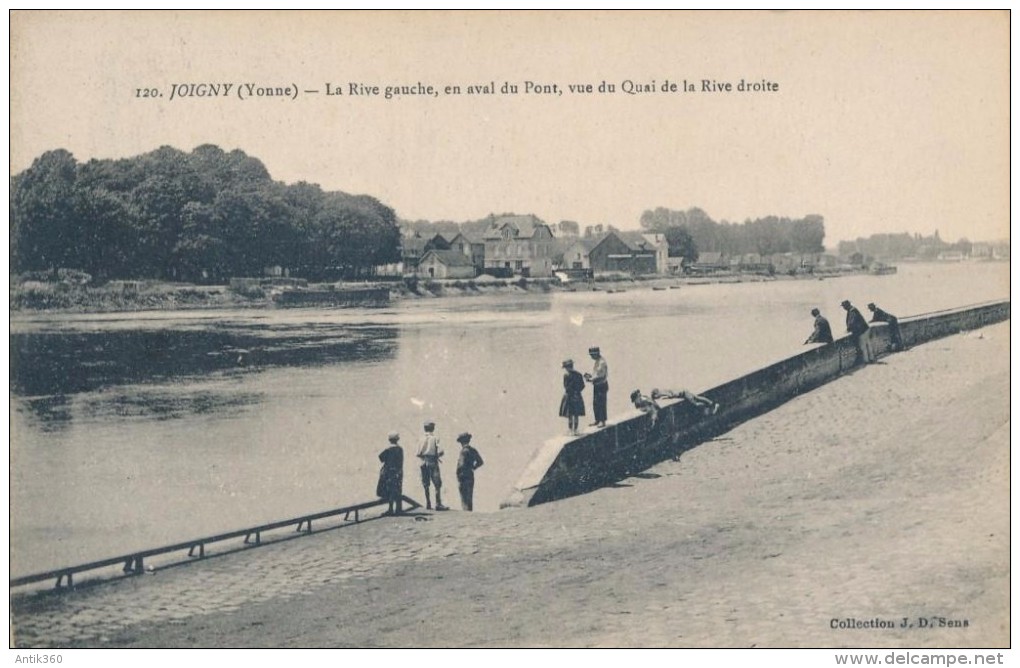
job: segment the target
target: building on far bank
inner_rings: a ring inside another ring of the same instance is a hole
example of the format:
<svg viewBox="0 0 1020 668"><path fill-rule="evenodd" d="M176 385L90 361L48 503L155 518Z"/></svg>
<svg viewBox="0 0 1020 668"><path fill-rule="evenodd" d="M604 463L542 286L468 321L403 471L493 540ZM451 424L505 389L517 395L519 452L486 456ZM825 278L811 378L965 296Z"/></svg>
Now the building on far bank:
<svg viewBox="0 0 1020 668"><path fill-rule="evenodd" d="M497 218L484 234L484 265L486 269L509 270L518 275L534 277L547 277L552 275L553 235L550 227L533 215L516 215Z"/></svg>
<svg viewBox="0 0 1020 668"><path fill-rule="evenodd" d="M730 265L733 270L742 272L755 273L762 273L767 272L770 264L768 257L757 253L747 253L743 254L730 256Z"/></svg>
<svg viewBox="0 0 1020 668"><path fill-rule="evenodd" d="M715 251L700 252L698 260L685 266L690 273L700 274L727 271L730 269L729 257L723 253Z"/></svg>
<svg viewBox="0 0 1020 668"><path fill-rule="evenodd" d="M563 268L568 269L591 269L590 256L590 252L599 240L587 238L578 238L568 245L563 254Z"/></svg>
<svg viewBox="0 0 1020 668"><path fill-rule="evenodd" d="M425 251L425 247L429 240L425 239L416 233L413 235L407 236L403 236L400 241L401 264L404 272L413 273L416 271L420 260Z"/></svg>
<svg viewBox="0 0 1020 668"><path fill-rule="evenodd" d="M640 242L635 241L634 245L629 244L615 232L610 232L596 242L588 254L590 267L595 273L608 272L623 272L637 275L658 273L658 253L656 247L643 238ZM640 233L635 233L640 237Z"/></svg>
<svg viewBox="0 0 1020 668"><path fill-rule="evenodd" d="M449 248L460 252L470 259L472 263L480 273L484 268L485 254L485 242L481 239L476 239L462 232L457 234L449 243Z"/></svg>
<svg viewBox="0 0 1020 668"><path fill-rule="evenodd" d="M427 252L431 250L451 250L451 242L446 239L442 234L437 233L427 241L423 248L423 252Z"/></svg>
<svg viewBox="0 0 1020 668"><path fill-rule="evenodd" d="M631 248L634 253L643 254L654 251L655 257L655 273L663 274L668 272L669 245L665 235L661 233L634 231L625 231L617 234Z"/></svg>
<svg viewBox="0 0 1020 668"><path fill-rule="evenodd" d="M973 242L969 259L976 260L1010 260L1010 250L1008 241L998 241L996 242Z"/></svg>
<svg viewBox="0 0 1020 668"><path fill-rule="evenodd" d="M418 274L431 278L444 279L475 278L477 271L470 258L465 256L460 250L429 250L422 257L418 265Z"/></svg>

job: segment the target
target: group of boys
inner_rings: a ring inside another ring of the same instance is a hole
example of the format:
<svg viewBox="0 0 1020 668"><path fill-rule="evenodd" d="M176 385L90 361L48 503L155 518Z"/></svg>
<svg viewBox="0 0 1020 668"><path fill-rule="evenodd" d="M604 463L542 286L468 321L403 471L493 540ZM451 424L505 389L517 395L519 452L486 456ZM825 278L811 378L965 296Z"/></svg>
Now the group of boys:
<svg viewBox="0 0 1020 668"><path fill-rule="evenodd" d="M440 462L444 453L440 446L440 441L435 432L435 422L427 419L424 423L424 434L415 455L421 460L420 473L426 501L426 509L432 510L431 488L435 489L435 510L444 511L450 509L441 502L442 481ZM388 438L390 444L378 457L383 463L377 495L389 502L388 514L398 514L401 510L403 453L399 443L400 435L393 431ZM456 472L462 508L465 512L473 510L474 471L484 463L477 449L471 445L472 434L463 431L456 439L461 446Z"/></svg>

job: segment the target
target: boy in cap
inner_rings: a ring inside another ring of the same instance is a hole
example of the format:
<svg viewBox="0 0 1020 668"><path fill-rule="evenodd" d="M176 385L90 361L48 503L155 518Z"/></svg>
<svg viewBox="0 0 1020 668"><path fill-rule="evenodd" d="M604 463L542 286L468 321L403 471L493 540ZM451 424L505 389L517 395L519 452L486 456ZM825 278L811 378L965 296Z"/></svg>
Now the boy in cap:
<svg viewBox="0 0 1020 668"><path fill-rule="evenodd" d="M417 452L417 457L422 460L421 469L421 478L426 499L426 509L432 509L430 493L430 483L435 486L436 496L436 511L449 510L441 501L441 490L442 482L440 473L439 464L443 452L439 446L439 438L434 434L435 424L433 420L427 420L424 424L425 433Z"/></svg>
<svg viewBox="0 0 1020 668"><path fill-rule="evenodd" d="M484 463L479 453L470 443L472 436L469 432L463 432L456 439L462 445L459 457L456 472L463 511L473 511L474 471Z"/></svg>

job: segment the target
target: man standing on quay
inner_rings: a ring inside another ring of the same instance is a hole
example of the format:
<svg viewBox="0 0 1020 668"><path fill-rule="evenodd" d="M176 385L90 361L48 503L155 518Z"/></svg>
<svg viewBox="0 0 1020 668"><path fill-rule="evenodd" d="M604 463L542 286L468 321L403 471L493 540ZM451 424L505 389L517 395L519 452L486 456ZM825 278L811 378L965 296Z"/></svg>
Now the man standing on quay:
<svg viewBox="0 0 1020 668"><path fill-rule="evenodd" d="M588 352L594 361L593 373L585 374L585 379L593 384L593 406L594 422L589 426L605 427L607 418L608 370L607 362L601 355L599 347L591 347Z"/></svg>
<svg viewBox="0 0 1020 668"><path fill-rule="evenodd" d="M874 361L874 357L871 346L870 337L870 328L863 316L857 308L853 306L849 300L844 300L841 304L847 313L846 323L847 329L855 338L858 350L859 359L861 363L867 364Z"/></svg>

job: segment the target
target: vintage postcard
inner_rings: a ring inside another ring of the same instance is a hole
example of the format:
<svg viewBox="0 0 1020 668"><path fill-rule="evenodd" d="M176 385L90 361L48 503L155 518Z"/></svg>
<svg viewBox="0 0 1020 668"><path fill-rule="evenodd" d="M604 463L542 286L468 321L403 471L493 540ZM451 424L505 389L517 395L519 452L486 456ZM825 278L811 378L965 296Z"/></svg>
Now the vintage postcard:
<svg viewBox="0 0 1020 668"><path fill-rule="evenodd" d="M892 663L1001 662L1011 644L1009 486L1010 16L1008 11L16 11L10 12L10 641L19 661L81 648L781 648L795 660Z"/></svg>

